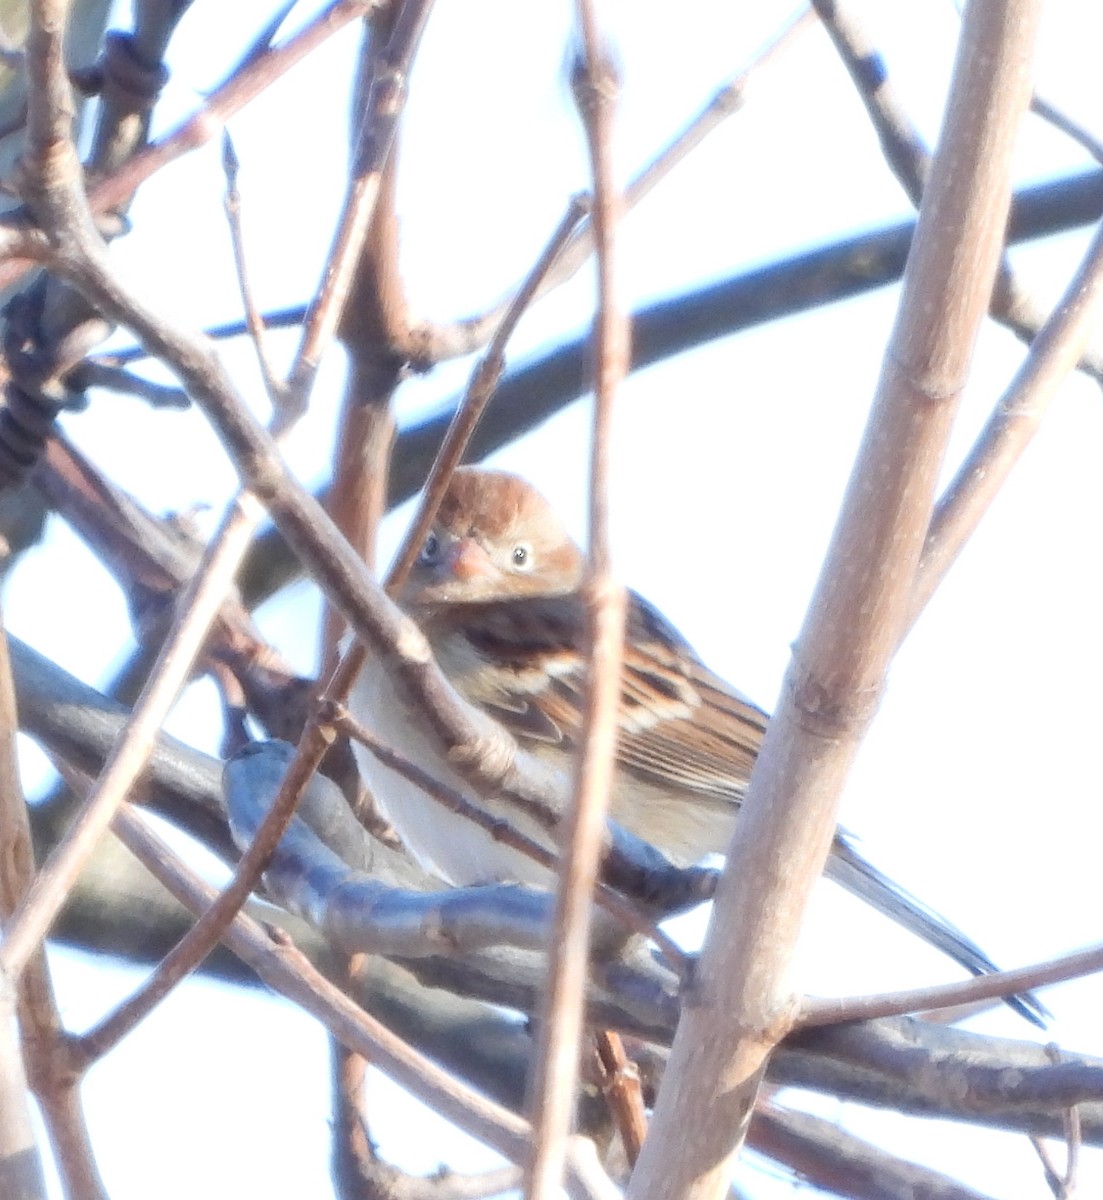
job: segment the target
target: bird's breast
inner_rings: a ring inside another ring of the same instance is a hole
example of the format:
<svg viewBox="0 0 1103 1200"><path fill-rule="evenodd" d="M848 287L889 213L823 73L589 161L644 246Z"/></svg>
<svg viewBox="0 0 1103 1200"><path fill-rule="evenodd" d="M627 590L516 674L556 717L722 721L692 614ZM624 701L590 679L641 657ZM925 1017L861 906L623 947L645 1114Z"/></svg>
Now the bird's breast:
<svg viewBox="0 0 1103 1200"><path fill-rule="evenodd" d="M417 785L382 764L367 748L353 743L360 774L384 816L394 827L406 846L422 865L456 886L498 882L524 882L548 887L551 877L545 869L514 848L506 845L463 816L449 811ZM366 664L349 698L350 711L386 744L453 792L543 844L549 845L549 834L531 818L499 800L481 798L448 761L436 736L424 730L425 723L404 690L395 684L376 658Z"/></svg>

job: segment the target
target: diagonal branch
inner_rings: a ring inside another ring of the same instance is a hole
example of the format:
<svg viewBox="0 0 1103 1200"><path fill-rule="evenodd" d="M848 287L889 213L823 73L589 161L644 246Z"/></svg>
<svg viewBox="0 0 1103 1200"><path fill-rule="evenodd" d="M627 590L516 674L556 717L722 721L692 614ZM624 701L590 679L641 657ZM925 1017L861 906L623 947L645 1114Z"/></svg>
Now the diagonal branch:
<svg viewBox="0 0 1103 1200"><path fill-rule="evenodd" d="M977 0L966 12L942 138L921 209L898 316L873 407L828 554L744 803L701 958L696 1002L685 1006L650 1133L631 1181L628 1197L712 1198L722 1194L771 1051L792 1021L793 1007L784 981L805 908L832 841L841 786L876 705L905 618L944 450L997 267L1010 197L1010 158L1015 136L1029 97L1029 64L1038 7L1026 1Z"/></svg>
<svg viewBox="0 0 1103 1200"><path fill-rule="evenodd" d="M411 1048L357 1006L316 971L285 937L268 935L253 919L237 914L225 931L227 942L267 983L317 1017L345 1045L369 1058L401 1084L441 1114L517 1163L525 1156L530 1132L525 1122L474 1091ZM181 902L199 914L211 904L212 890L186 869L152 832L140 814L124 809L118 815L118 831L130 849L157 875ZM574 1196L602 1200L613 1200L615 1192L601 1174L596 1162L586 1162L583 1144L577 1139L572 1146L570 1191Z"/></svg>
<svg viewBox="0 0 1103 1200"><path fill-rule="evenodd" d="M911 202L918 208L931 170L931 156L917 130L909 119L889 79L887 68L847 5L833 0L811 0L861 97L877 134L886 160ZM1045 321L1045 312L1029 292L1006 256L1001 262L991 302L991 315L1030 345ZM1080 369L1100 382L1103 378L1103 348L1086 337L1077 363Z"/></svg>

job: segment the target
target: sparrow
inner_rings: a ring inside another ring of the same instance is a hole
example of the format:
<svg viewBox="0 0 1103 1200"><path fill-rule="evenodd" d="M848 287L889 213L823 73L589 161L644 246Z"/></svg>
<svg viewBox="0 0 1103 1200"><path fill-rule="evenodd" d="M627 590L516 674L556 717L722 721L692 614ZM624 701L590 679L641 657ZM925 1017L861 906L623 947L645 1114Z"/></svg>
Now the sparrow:
<svg viewBox="0 0 1103 1200"><path fill-rule="evenodd" d="M581 594L584 557L548 501L525 480L506 472L468 467L456 470L433 526L397 600L426 635L439 666L460 694L506 728L522 747L563 773L566 795L575 749L582 735L588 617ZM682 866L726 850L768 723L766 712L709 669L672 625L640 595L629 591L611 818ZM509 881L549 886L546 869L443 808L358 747L358 763L380 806L412 853L454 886ZM976 975L995 972L995 964L958 929L868 863L839 829L824 873ZM380 664L366 666L349 701L353 712L393 747L448 785L470 795L471 790L431 741ZM547 846L548 830L504 802L471 798ZM1037 1025L1045 1011L1032 996L1008 998L1010 1004Z"/></svg>

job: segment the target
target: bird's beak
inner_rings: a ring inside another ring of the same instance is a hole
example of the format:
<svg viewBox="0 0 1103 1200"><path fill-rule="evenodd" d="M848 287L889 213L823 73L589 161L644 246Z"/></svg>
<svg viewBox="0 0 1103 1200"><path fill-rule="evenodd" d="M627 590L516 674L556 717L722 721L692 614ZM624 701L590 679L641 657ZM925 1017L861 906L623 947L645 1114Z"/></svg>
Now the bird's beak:
<svg viewBox="0 0 1103 1200"><path fill-rule="evenodd" d="M483 547L471 538L460 538L447 550L446 563L449 575L463 582L492 578L497 574L497 570Z"/></svg>

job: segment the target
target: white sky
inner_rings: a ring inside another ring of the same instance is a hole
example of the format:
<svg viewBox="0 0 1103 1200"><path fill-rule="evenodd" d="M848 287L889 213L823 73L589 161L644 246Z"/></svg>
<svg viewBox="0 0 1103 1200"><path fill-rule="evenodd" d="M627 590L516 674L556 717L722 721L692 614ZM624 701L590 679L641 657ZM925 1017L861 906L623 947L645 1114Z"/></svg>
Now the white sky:
<svg viewBox="0 0 1103 1200"><path fill-rule="evenodd" d="M895 662L888 694L846 793L843 817L870 859L967 930L1000 964L1019 965L1098 940L1099 751L1102 581L1098 562L1103 418L1098 387L1070 380L1027 459ZM620 397L614 504L617 562L624 579L658 604L718 670L766 706L772 705L844 486L893 313L893 289L719 342L633 377ZM404 268L414 309L441 320L480 309L518 280L586 175L582 145L562 74L570 5L440 0L413 81L400 191ZM101 1165L112 1198L191 1196L328 1196L327 1055L318 1028L285 1005L198 982L183 990L90 1076L86 1096ZM623 291L632 305L909 213L825 37L816 29L759 83L749 102L623 228ZM255 289L269 309L302 301L316 283L342 190L346 80L356 43L352 32L336 39L233 122ZM790 6L698 0L678 7L640 0L606 6L625 77L617 144L622 171L632 174L780 24ZM199 325L239 315L222 209L217 144L168 169L143 188L116 259L135 284L166 311ZM57 522L10 584L5 607L12 630L91 683L105 680L130 646L125 608L114 586ZM127 400L102 396L66 429L106 472L159 513L209 504L211 525L234 479L199 414L150 414ZM826 886L810 921L800 965L808 991L851 993L954 978L954 967ZM816 1109L996 1196L1048 1195L1026 1139L818 1101ZM949 3L861 4L908 109L933 141L957 22ZM224 73L265 18L265 5L198 0L175 40L161 130L181 118ZM1090 127L1101 111L1100 15L1081 0L1049 0L1037 89ZM495 461L528 475L582 529L587 412L578 404ZM487 1164L483 1149L408 1131L415 1119L390 1087L370 1118L384 1153L415 1169ZM55 956L66 1018L79 1030L127 993L141 975L62 952ZM950 457L960 456L1018 362L1021 348L1001 329L986 329ZM1103 990L1096 979L1050 990L1054 1040L1072 1050L1103 1054L1097 1021ZM514 361L585 327L591 284L587 274L525 318ZM290 457L311 483L324 475L342 370L332 355ZM264 616L267 633L305 671L312 665L314 598L306 586ZM1024 132L1019 182L1089 165L1069 142L1030 119ZM1014 253L1043 295L1055 296L1087 238L1073 235ZM405 387L399 405L406 421L452 397L468 367L453 364ZM217 727L209 688L198 686L179 704L172 730L208 749ZM225 349L244 389L263 408L248 346ZM755 1197L788 1195L791 1186L745 1166L739 1178ZM974 1025L1015 1038L1032 1032L1010 1013L992 1012ZM1103 1154L1085 1154L1082 1195L1103 1186ZM66 618L71 594L92 614L97 638ZM286 357L295 338L276 339Z"/></svg>

